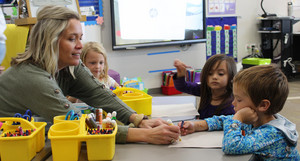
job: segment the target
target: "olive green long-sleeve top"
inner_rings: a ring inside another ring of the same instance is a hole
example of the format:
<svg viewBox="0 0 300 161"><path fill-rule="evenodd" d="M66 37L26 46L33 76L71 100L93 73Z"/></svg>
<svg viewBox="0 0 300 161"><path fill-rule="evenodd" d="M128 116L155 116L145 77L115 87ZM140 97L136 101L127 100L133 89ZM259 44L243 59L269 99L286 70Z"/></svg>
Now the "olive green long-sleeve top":
<svg viewBox="0 0 300 161"><path fill-rule="evenodd" d="M72 69L68 68L60 70L55 79L47 72L43 69L29 63L23 63L19 65L10 67L7 71L0 75L0 117L11 117L16 113L24 113L27 109L31 110L33 114L39 115L47 120L52 122L54 116L61 115L65 115L68 111L73 110L78 111L78 109L72 105L65 96L68 95L79 99L91 106L97 108L102 108L104 111L109 112L116 111L118 120L125 124L129 124L129 117L135 112L123 102L111 91L105 88L103 84L100 83L84 65L80 61L80 64ZM116 138L116 143L125 143L128 131L128 126L119 126Z"/></svg>

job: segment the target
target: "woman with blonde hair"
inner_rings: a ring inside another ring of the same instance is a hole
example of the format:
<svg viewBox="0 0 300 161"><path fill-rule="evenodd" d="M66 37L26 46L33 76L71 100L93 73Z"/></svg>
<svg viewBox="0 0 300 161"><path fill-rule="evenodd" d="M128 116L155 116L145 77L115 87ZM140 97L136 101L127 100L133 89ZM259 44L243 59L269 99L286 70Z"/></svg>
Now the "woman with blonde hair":
<svg viewBox="0 0 300 161"><path fill-rule="evenodd" d="M159 119L146 119L143 114L138 114L124 103L114 94L96 79L81 62L80 57L82 46L81 39L83 34L80 22L80 18L77 13L65 7L61 6L47 5L38 10L37 17L37 22L32 29L30 33L29 46L27 50L13 59L10 67L7 71L0 75L0 117L10 117L17 113L24 113L29 108L33 113L42 117L51 122L54 116L61 115L66 115L68 111L73 110L79 113L79 109L74 106L66 97L66 94L79 99L91 106L97 108L101 108L107 112L111 112L116 111L118 120L125 124L133 123L137 128L130 128L127 126L119 126L116 138L116 142L120 143L133 142L146 142L156 144L169 144L179 137L180 133L179 127L175 126L168 126L166 121Z"/></svg>

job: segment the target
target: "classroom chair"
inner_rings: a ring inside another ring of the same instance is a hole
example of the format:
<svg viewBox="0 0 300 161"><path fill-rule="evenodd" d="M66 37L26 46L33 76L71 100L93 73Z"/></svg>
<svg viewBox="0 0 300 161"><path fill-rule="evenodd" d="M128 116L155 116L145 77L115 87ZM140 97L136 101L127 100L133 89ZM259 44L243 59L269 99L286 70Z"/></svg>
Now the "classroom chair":
<svg viewBox="0 0 300 161"><path fill-rule="evenodd" d="M1 65L5 67L5 71L8 67L10 67L11 58L17 56L17 54L22 53L25 51L28 35L29 30L29 26L17 26L14 24L7 24L6 27L7 27L3 34L5 34L7 38L6 43L6 54L4 59Z"/></svg>
<svg viewBox="0 0 300 161"><path fill-rule="evenodd" d="M120 83L120 74L116 71L112 69L109 69L108 71L108 75L114 79L119 85Z"/></svg>

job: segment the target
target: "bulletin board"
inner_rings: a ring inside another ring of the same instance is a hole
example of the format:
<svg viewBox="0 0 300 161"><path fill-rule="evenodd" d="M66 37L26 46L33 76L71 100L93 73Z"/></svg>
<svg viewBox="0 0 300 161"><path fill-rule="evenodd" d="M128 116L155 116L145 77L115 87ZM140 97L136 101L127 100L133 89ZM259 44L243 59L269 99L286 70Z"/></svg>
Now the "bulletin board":
<svg viewBox="0 0 300 161"><path fill-rule="evenodd" d="M98 25L103 23L103 4L102 0L78 0L81 11L82 10L87 7L93 7L95 10L95 15L86 15L87 19L85 23L85 25ZM83 15L83 12L82 13Z"/></svg>
<svg viewBox="0 0 300 161"><path fill-rule="evenodd" d="M232 57L237 61L237 17L208 17L210 18L206 18L207 32L206 53L207 59L216 54L225 54Z"/></svg>
<svg viewBox="0 0 300 161"><path fill-rule="evenodd" d="M30 0L28 1L29 5L27 7L30 12L29 16L32 17L36 17L38 8L42 6L51 4L54 5L61 5L65 6L70 9L80 14L80 12L79 5L77 0L54 0L56 1L50 0Z"/></svg>

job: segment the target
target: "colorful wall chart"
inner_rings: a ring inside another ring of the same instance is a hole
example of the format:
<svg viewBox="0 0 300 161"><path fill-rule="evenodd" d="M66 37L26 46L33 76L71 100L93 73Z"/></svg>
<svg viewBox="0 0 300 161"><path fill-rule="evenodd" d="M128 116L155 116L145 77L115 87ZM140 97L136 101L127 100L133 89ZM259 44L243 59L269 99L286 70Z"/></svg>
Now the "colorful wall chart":
<svg viewBox="0 0 300 161"><path fill-rule="evenodd" d="M208 0L208 3L207 7L208 15L218 15L223 14L221 15L228 14L235 14L236 10L236 0Z"/></svg>
<svg viewBox="0 0 300 161"><path fill-rule="evenodd" d="M102 0L78 0L81 12L82 15L86 15L87 21L84 22L86 26L87 25L102 25L103 21L103 4Z"/></svg>
<svg viewBox="0 0 300 161"><path fill-rule="evenodd" d="M218 54L225 54L229 56L232 56L237 62L237 17L208 17L210 18L206 18L207 31L206 36L207 36L206 49L207 59L213 55Z"/></svg>

